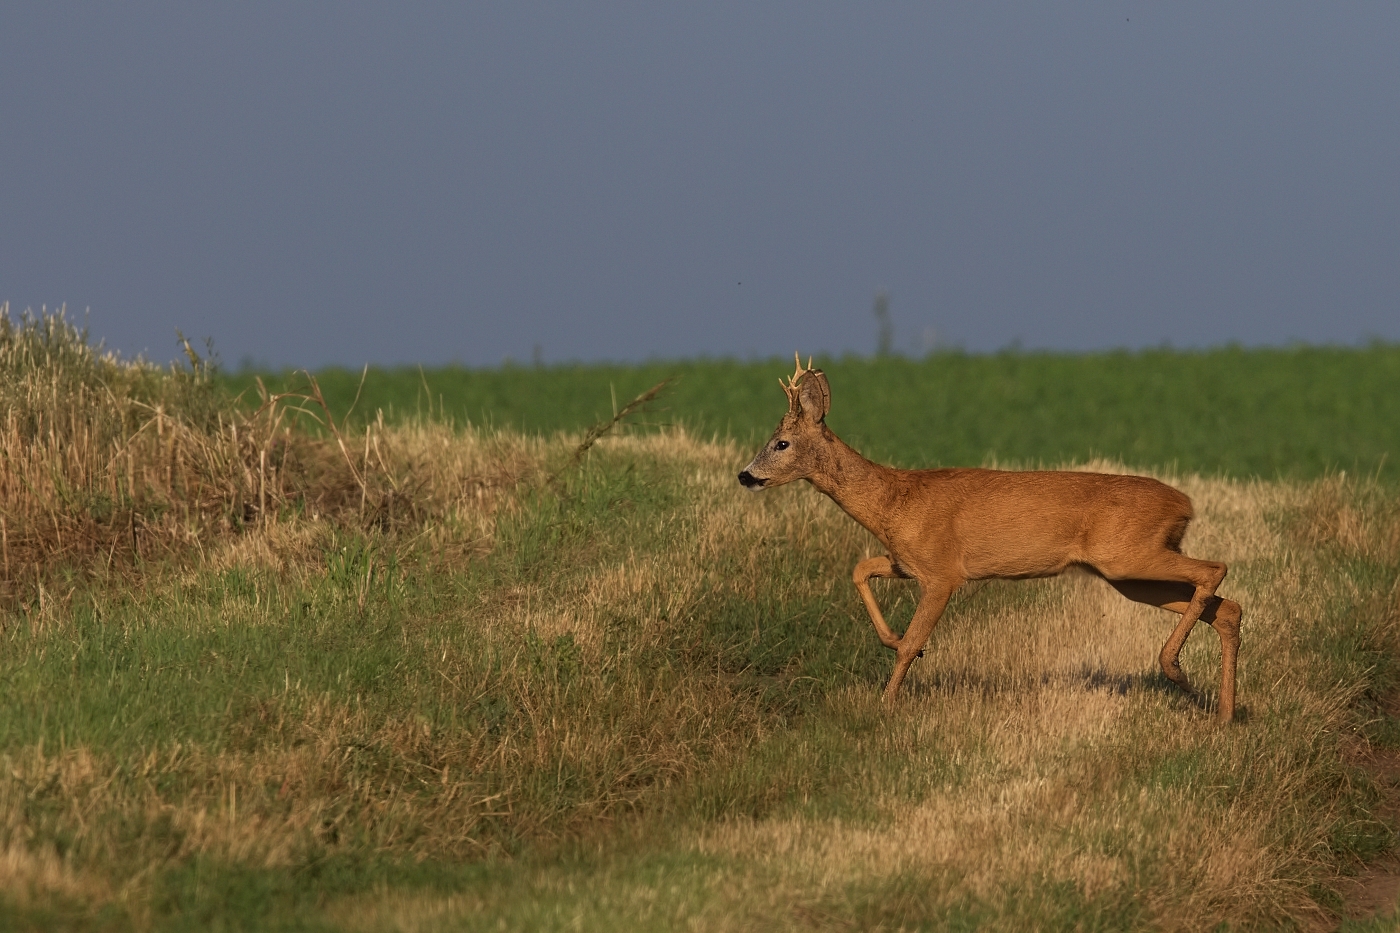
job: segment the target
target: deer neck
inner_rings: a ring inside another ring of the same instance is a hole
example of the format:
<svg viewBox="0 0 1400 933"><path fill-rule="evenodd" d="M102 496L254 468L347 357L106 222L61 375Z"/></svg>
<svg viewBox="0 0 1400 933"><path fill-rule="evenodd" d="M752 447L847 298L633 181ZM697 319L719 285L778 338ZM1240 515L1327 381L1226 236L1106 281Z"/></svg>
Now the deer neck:
<svg viewBox="0 0 1400 933"><path fill-rule="evenodd" d="M818 468L807 478L812 485L832 499L849 515L883 542L888 543L884 527L885 521L889 516L885 503L891 489L893 469L868 460L831 433L829 447Z"/></svg>

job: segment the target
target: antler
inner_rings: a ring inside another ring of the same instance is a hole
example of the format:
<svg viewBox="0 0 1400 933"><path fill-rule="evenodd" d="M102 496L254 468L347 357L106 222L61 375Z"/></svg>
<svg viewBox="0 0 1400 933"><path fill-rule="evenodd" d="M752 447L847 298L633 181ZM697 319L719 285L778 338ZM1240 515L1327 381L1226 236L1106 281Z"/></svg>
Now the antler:
<svg viewBox="0 0 1400 933"><path fill-rule="evenodd" d="M802 366L799 353L795 351L794 355L795 365L795 372L786 383L780 376L780 384L789 400L790 406L796 406L798 397L797 391L799 383L806 373L812 371L812 359L810 355L806 368Z"/></svg>

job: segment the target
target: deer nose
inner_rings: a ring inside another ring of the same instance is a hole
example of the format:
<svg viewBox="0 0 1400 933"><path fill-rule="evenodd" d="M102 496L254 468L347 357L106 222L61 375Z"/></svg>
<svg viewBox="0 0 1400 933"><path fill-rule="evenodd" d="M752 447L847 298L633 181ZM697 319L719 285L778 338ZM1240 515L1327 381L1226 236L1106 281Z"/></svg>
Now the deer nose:
<svg viewBox="0 0 1400 933"><path fill-rule="evenodd" d="M763 485L764 480L755 477L747 470L738 474L738 479L741 484L747 488L752 488Z"/></svg>

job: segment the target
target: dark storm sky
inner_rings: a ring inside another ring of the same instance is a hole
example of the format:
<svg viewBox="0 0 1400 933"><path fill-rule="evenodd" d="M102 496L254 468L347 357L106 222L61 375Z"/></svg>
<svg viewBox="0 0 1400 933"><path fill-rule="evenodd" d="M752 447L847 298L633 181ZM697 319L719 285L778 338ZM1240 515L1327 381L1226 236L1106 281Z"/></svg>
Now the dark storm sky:
<svg viewBox="0 0 1400 933"><path fill-rule="evenodd" d="M175 329L213 340L224 361L295 365L527 361L538 344L546 361L873 350L872 296L888 289L900 351L943 345L1069 349L1400 339L1400 3L856 4L155 4L7 4L0 13L0 295L13 312L63 303L111 347L172 359Z"/></svg>

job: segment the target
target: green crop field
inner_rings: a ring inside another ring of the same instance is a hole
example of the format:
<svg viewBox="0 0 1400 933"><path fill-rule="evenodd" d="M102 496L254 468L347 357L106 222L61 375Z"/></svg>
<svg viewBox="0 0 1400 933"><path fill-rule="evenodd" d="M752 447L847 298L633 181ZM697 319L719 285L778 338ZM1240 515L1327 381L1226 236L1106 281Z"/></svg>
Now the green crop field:
<svg viewBox="0 0 1400 933"><path fill-rule="evenodd" d="M1364 348L1223 349L1195 352L1164 350L1075 355L1009 352L995 355L937 354L924 359L821 358L835 396L829 422L837 433L870 457L905 466L1064 464L1102 457L1130 464L1244 478L1313 478L1336 470L1387 476L1400 449L1400 346L1379 344ZM747 445L767 436L786 405L776 379L793 371L791 361L715 361L575 366L368 370L356 413L372 417L381 409L391 421L430 411L457 421L537 433L582 430L663 378L675 379L652 421L682 424L700 437L729 437ZM316 374L335 412L348 411L361 382L361 372L329 370ZM255 400L254 373L229 375L231 389ZM302 380L287 372L264 377L272 391L299 385Z"/></svg>
<svg viewBox="0 0 1400 933"><path fill-rule="evenodd" d="M1223 592L1245 607L1236 722L1214 722L1220 639L1201 624L1181 657L1197 693L1181 693L1156 668L1173 616L1126 600L1088 575L970 585L955 596L895 706L879 701L891 665L851 584L851 567L879 544L806 483L747 494L733 475L783 411L782 362L372 373L350 418L358 374L319 373L327 407L302 393L261 409L224 391L253 377L105 359L63 321L0 318L0 930L1348 930L1393 929L1400 778L1400 497L1382 462L1395 448L1396 348L829 361L834 429L874 455L906 463L1122 461L1178 485L1197 506L1186 552L1229 563ZM672 373L675 390L582 449L585 429ZM906 625L919 592L911 581L880 581L876 591L894 627ZM336 419L320 429L295 409Z"/></svg>

